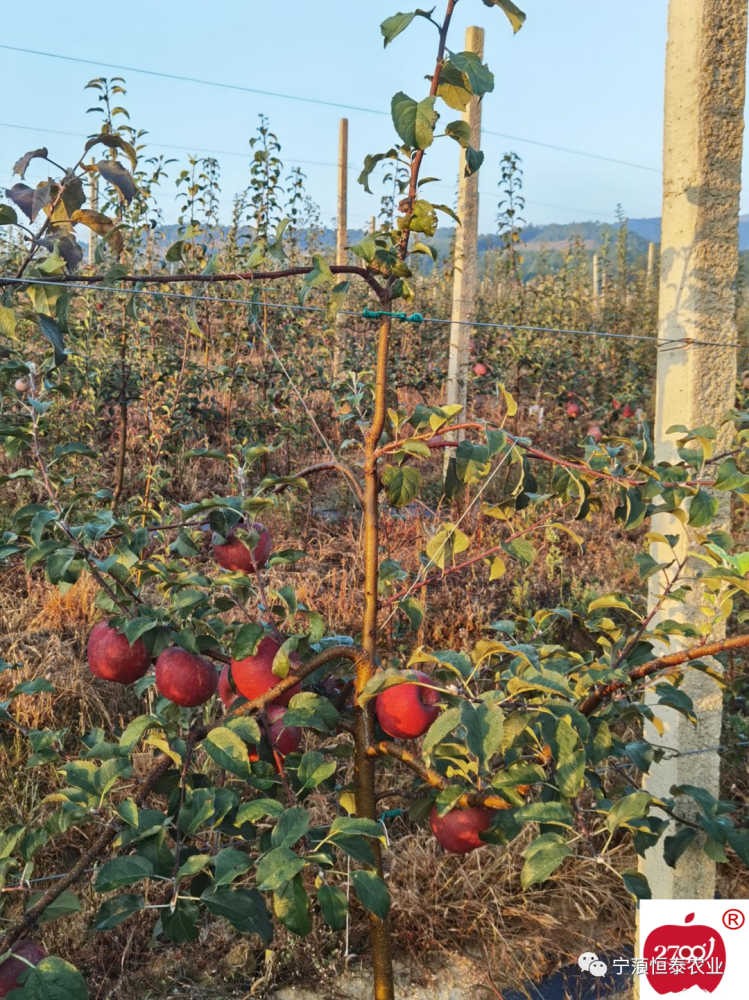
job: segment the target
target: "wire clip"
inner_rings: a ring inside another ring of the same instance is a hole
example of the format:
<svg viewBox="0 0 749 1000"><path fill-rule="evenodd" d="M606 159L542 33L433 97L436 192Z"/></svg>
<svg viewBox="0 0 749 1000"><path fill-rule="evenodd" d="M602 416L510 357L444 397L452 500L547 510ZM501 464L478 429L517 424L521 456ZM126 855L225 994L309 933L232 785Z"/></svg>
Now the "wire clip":
<svg viewBox="0 0 749 1000"><path fill-rule="evenodd" d="M384 316L388 316L406 322L421 323L425 320L420 313L415 313L408 315L404 312L395 312L379 311L364 309L361 315L366 319L377 319Z"/></svg>

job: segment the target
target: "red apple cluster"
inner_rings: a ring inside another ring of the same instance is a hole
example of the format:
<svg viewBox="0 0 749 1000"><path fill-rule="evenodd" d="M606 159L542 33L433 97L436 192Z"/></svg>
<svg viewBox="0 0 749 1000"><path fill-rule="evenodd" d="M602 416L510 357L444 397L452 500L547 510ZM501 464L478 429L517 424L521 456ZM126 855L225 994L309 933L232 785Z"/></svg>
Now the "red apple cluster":
<svg viewBox="0 0 749 1000"><path fill-rule="evenodd" d="M380 726L389 735L398 739L415 739L424 734L440 714L438 705L439 695L432 679L422 672L415 671L418 681L394 685L377 696L375 709ZM435 837L442 847L449 852L462 855L485 845L479 834L490 827L496 810L480 807L453 810L440 818L434 805L430 814L430 825Z"/></svg>

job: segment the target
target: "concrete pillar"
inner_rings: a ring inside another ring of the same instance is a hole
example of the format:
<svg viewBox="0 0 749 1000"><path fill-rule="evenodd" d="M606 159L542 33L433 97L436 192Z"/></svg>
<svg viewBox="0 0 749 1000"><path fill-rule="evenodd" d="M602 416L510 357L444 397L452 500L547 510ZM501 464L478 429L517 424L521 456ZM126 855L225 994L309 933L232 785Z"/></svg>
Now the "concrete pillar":
<svg viewBox="0 0 749 1000"><path fill-rule="evenodd" d="M594 305L597 305L600 294L599 256L596 252L593 256L592 267L592 296L593 294Z"/></svg>
<svg viewBox="0 0 749 1000"><path fill-rule="evenodd" d="M336 253L336 265L346 265L346 246L348 241L347 228L347 197L348 175L348 120L344 118L340 119L339 136L338 173L337 220Z"/></svg>
<svg viewBox="0 0 749 1000"><path fill-rule="evenodd" d="M91 172L89 175L89 208L91 211L98 212L98 172ZM88 229L88 251L87 262L92 266L95 262L95 254L98 241L96 233L92 229ZM91 165L95 165L95 158L91 157Z"/></svg>
<svg viewBox="0 0 749 1000"><path fill-rule="evenodd" d="M348 119L341 118L339 129L338 168L337 219L336 246L336 265L345 265L347 261L347 255L346 246L348 241L347 218L348 158ZM337 314L335 321L333 357L333 372L337 377L340 367L341 342L343 333L341 325L343 318ZM346 279L344 274L341 280Z"/></svg>
<svg viewBox="0 0 749 1000"><path fill-rule="evenodd" d="M733 405L736 379L735 324L735 285L738 263L738 221L744 117L748 0L670 0L665 91L662 235L660 262L659 329L655 434L656 461L678 460L674 435L665 433L671 425L713 425L718 431L716 453L725 450L731 431L719 427L722 416ZM698 720L696 727L672 709L653 708L665 728L661 735L648 723L644 734L649 741L685 752L720 744L722 699L718 685L700 672L688 671L682 689L692 698ZM650 851L640 865L655 898L714 898L715 864L693 843L672 869L664 863L661 845ZM714 752L662 760L645 779L644 787L655 795L668 795L672 784L694 784L718 795L719 757ZM702 624L700 590L693 584L685 605L666 607L660 614ZM652 526L657 532L679 535L679 556L686 554L691 534L672 515L657 515ZM650 607L654 605L667 577L665 573L651 577ZM651 553L657 561L667 562L672 558L664 545L654 545ZM681 338L711 341L726 347L684 345ZM731 511L723 493L719 518L727 525ZM682 798L676 800L686 819L691 811ZM718 639L724 630L716 629L709 637ZM676 636L669 648L679 649Z"/></svg>
<svg viewBox="0 0 749 1000"><path fill-rule="evenodd" d="M655 245L652 241L648 244L647 267L647 283L648 289L652 288L654 278L655 252Z"/></svg>
<svg viewBox="0 0 749 1000"><path fill-rule="evenodd" d="M447 403L466 405L469 354L468 348L472 329L466 324L472 317L477 284L477 256L479 193L478 183L479 173L465 177L464 158L461 154L460 162L457 212L462 224L456 228L455 245L455 258L446 396ZM481 102L474 96L463 115L463 120L469 124L471 131L470 146L479 150L481 139ZM478 27L467 27L465 49L483 58L484 30ZM458 431L461 440L464 435Z"/></svg>
<svg viewBox="0 0 749 1000"><path fill-rule="evenodd" d="M371 234L375 233L376 229L376 217L372 216L370 220L370 232Z"/></svg>

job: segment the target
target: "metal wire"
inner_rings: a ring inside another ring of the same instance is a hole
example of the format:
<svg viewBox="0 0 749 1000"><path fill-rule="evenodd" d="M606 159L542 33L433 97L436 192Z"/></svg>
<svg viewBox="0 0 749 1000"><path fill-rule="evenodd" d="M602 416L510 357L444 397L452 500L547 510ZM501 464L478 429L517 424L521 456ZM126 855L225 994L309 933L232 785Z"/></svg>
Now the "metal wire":
<svg viewBox="0 0 749 1000"><path fill-rule="evenodd" d="M527 331L536 333L591 337L648 342L665 348L704 346L734 348L742 346L739 342L726 343L695 340L688 338L663 339L643 335L625 334L601 331L590 331L493 322L456 321L448 318L422 317L422 323L441 324L451 324L481 328L501 329L511 331ZM133 288L121 288L100 285L53 281L43 279L2 276L0 280L0 288L2 283L44 285L90 291L139 296L240 305L258 305L256 300L242 299ZM325 307L300 305L289 303L267 303L265 308L306 312L328 312ZM339 310L339 315L361 317L361 312L352 310Z"/></svg>

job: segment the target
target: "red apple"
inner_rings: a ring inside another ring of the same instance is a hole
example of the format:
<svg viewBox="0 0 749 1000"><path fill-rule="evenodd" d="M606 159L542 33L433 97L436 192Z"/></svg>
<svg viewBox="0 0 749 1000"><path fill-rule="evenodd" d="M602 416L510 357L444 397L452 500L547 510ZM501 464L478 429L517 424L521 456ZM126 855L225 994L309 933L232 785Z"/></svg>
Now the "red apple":
<svg viewBox="0 0 749 1000"><path fill-rule="evenodd" d="M441 696L434 688L434 682L425 673L414 671L421 683L404 683L395 685L385 690L377 696L375 709L380 726L391 736L401 739L412 739L421 736L437 718L440 713L436 704Z"/></svg>
<svg viewBox="0 0 749 1000"><path fill-rule="evenodd" d="M27 939L19 942L12 946L13 955L5 960L0 966L0 998L4 997L19 986L19 979L22 973L29 968L29 963L33 966L38 965L41 960L47 956L46 950L36 942Z"/></svg>
<svg viewBox="0 0 749 1000"><path fill-rule="evenodd" d="M603 433L599 425L594 423L589 425L587 432L587 436L592 438L595 443L599 443L603 437Z"/></svg>
<svg viewBox="0 0 749 1000"><path fill-rule="evenodd" d="M429 818L430 826L435 837L443 848L452 853L462 855L481 847L486 846L486 842L479 838L479 834L489 828L496 810L480 807L474 807L463 809L456 808L440 818L434 805Z"/></svg>
<svg viewBox="0 0 749 1000"><path fill-rule="evenodd" d="M621 404L618 399L614 398L613 400L612 398L612 407L615 411L616 410L620 409L621 405Z"/></svg>
<svg viewBox="0 0 749 1000"><path fill-rule="evenodd" d="M270 533L262 524L256 522L251 525L251 529L259 535L258 544L251 551L232 531L227 542L223 544L213 546L213 553L216 560L222 568L233 571L239 571L251 574L265 566L270 556L272 549L272 541Z"/></svg>
<svg viewBox="0 0 749 1000"><path fill-rule="evenodd" d="M18 378L15 382L15 388L18 392L22 394L26 394L31 389L30 380L27 378Z"/></svg>
<svg viewBox="0 0 749 1000"><path fill-rule="evenodd" d="M212 663L202 657L175 646L167 649L159 655L155 666L156 686L160 694L176 704L186 707L194 707L204 704L216 693L218 680L216 670Z"/></svg>
<svg viewBox="0 0 749 1000"><path fill-rule="evenodd" d="M482 377L488 374L488 369L482 362L477 362L473 368L474 374L479 377Z"/></svg>
<svg viewBox="0 0 749 1000"><path fill-rule="evenodd" d="M626 418L630 418L634 416L635 412L629 403L626 403L622 409L622 416Z"/></svg>
<svg viewBox="0 0 749 1000"><path fill-rule="evenodd" d="M293 726L284 726L283 717L286 711L286 706L276 704L268 707L267 711L271 740L274 748L281 756L285 757L299 748L302 738L302 732L300 728Z"/></svg>
<svg viewBox="0 0 749 1000"><path fill-rule="evenodd" d="M580 415L580 407L577 403L571 402L566 405L566 412L567 416L571 419L577 419Z"/></svg>
<svg viewBox="0 0 749 1000"><path fill-rule="evenodd" d="M259 697L278 684L281 679L272 672L273 661L280 647L279 643L271 636L267 635L259 642L255 654L238 661L232 658L231 671L236 689L250 701ZM302 690L299 684L284 692L274 703L281 705L287 705L291 698ZM293 651L290 655L291 663L299 663L299 656Z"/></svg>
<svg viewBox="0 0 749 1000"><path fill-rule="evenodd" d="M144 643L139 637L131 646L125 635L110 627L106 621L101 621L95 626L90 635L87 647L87 658L89 667L93 674L105 680L126 685L131 684L145 675L152 660Z"/></svg>
<svg viewBox="0 0 749 1000"><path fill-rule="evenodd" d="M97 303L95 309L96 307L97 311L102 311L103 309L104 308L102 303Z"/></svg>
<svg viewBox="0 0 749 1000"><path fill-rule="evenodd" d="M238 696L235 692L231 685L230 667L227 663L220 672L218 683L218 692L225 709L228 711Z"/></svg>
<svg viewBox="0 0 749 1000"><path fill-rule="evenodd" d="M701 990L711 993L717 988L725 971L726 957L725 945L719 932L710 926L693 924L695 913L690 913L685 918L685 925L664 925L651 932L646 939L643 951L643 957L647 963L647 978L652 987L659 995L684 992L694 986L699 986Z"/></svg>

